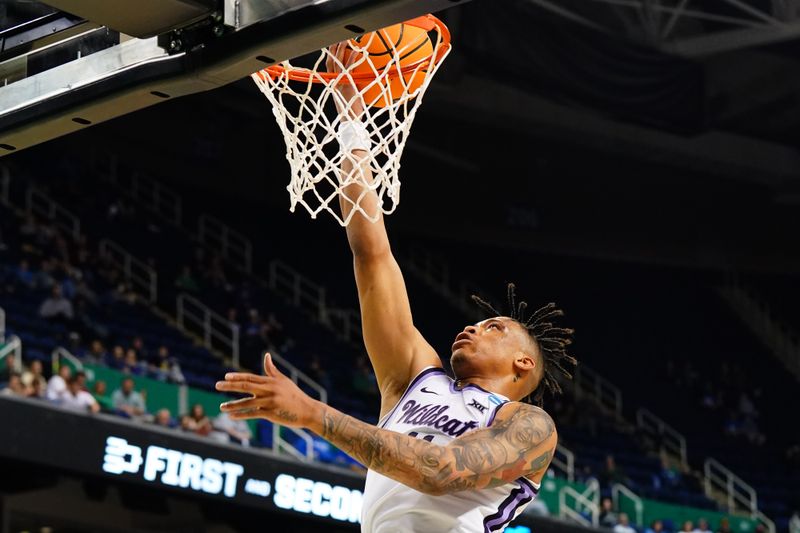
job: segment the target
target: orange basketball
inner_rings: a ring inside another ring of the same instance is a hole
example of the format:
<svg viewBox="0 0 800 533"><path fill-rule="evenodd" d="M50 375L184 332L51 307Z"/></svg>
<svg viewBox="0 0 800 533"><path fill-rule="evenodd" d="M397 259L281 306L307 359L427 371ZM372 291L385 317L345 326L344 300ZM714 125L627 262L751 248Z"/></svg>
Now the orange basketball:
<svg viewBox="0 0 800 533"><path fill-rule="evenodd" d="M365 50L368 54L367 60L352 69L352 73L382 73L386 67L395 71L398 67L397 63L392 61L397 50L400 67L411 65L429 58L433 55L433 45L426 29L407 23L400 23L380 30L362 35L350 41L351 47L357 50ZM389 72L388 77L363 92L365 102L369 105L383 107L397 99L406 91L413 95L422 84L425 78L425 68L403 74L402 80L398 73ZM368 86L371 80L357 81L357 85L361 90Z"/></svg>

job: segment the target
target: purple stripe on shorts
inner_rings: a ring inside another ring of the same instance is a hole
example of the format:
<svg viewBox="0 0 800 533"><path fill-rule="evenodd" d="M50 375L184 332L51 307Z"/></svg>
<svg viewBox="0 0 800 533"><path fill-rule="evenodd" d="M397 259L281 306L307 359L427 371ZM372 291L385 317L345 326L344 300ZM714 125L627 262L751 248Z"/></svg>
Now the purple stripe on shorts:
<svg viewBox="0 0 800 533"><path fill-rule="evenodd" d="M500 505L497 511L484 519L484 533L490 533L498 530L502 530L504 526L514 518L516 510L521 506L526 504L532 500L535 495L532 485L520 481L520 486L512 491L509 495Z"/></svg>
<svg viewBox="0 0 800 533"><path fill-rule="evenodd" d="M417 384L424 380L427 376L440 373L446 375L446 373L442 367L429 367L420 372L409 384L405 392L404 393L392 409L379 424L379 427L384 427L401 403Z"/></svg>

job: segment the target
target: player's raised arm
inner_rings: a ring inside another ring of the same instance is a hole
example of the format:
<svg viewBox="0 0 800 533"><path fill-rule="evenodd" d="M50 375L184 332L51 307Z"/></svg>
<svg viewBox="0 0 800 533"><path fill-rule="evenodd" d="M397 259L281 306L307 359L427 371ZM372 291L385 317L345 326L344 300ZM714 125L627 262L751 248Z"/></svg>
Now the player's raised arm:
<svg viewBox="0 0 800 533"><path fill-rule="evenodd" d="M376 194L360 183L353 183L343 189L340 203L343 218L348 217L355 201L368 213L378 213L381 217L375 222L370 222L360 213L355 213L347 227L347 236L354 259L354 268L359 297L364 341L375 372L382 397L382 414L392 408L414 375L427 366L442 366L439 357L414 326L406 288L400 268L392 253ZM372 178L365 160L366 152L358 140L360 123L363 112L363 103L352 86L342 84L338 89L342 99L337 102L341 116L340 141L345 157L342 167L343 176L359 173L365 183L370 183ZM342 58L345 44L335 45L333 50L337 57ZM338 66L329 60L328 71L334 71Z"/></svg>

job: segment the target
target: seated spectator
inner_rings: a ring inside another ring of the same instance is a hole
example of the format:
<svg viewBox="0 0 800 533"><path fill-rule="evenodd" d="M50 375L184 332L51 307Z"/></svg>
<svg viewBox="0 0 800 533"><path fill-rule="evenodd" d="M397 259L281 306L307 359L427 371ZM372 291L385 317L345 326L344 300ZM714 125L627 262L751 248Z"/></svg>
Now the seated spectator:
<svg viewBox="0 0 800 533"><path fill-rule="evenodd" d="M644 533L664 533L664 528L662 520L656 520L651 523L650 527L646 528Z"/></svg>
<svg viewBox="0 0 800 533"><path fill-rule="evenodd" d="M35 288L36 279L35 274L31 271L27 260L23 259L14 271L14 280L16 284L22 288L29 289Z"/></svg>
<svg viewBox="0 0 800 533"><path fill-rule="evenodd" d="M724 517L720 520L720 524L718 530L717 528L717 533L731 533L732 531L730 527L730 523L728 517Z"/></svg>
<svg viewBox="0 0 800 533"><path fill-rule="evenodd" d="M614 533L636 533L636 530L630 526L628 517L626 513L620 513L618 518L618 522L613 528Z"/></svg>
<svg viewBox="0 0 800 533"><path fill-rule="evenodd" d="M91 342L89 350L85 351L83 358L86 363L93 364L105 364L109 356L105 348L100 340L95 339Z"/></svg>
<svg viewBox="0 0 800 533"><path fill-rule="evenodd" d="M675 488L679 486L681 482L681 474L679 470L670 464L666 454L661 454L661 464L659 472L653 478L653 482L654 488L658 490L662 488Z"/></svg>
<svg viewBox="0 0 800 533"><path fill-rule="evenodd" d="M123 372L138 376L145 374L145 369L142 363L139 362L136 351L133 348L126 350L125 355L124 365L122 369Z"/></svg>
<svg viewBox="0 0 800 533"><path fill-rule="evenodd" d="M43 301L39 309L39 316L46 319L71 321L74 317L74 311L72 303L62 295L61 285L55 284L51 290L51 295Z"/></svg>
<svg viewBox="0 0 800 533"><path fill-rule="evenodd" d="M181 419L181 428L185 431L192 432L202 436L207 436L212 432L213 428L210 419L205 415L203 406L199 404L194 404L190 413L185 415Z"/></svg>
<svg viewBox="0 0 800 533"><path fill-rule="evenodd" d="M172 429L176 427L176 424L171 415L169 409L163 408L157 411L153 422L154 424L163 428Z"/></svg>
<svg viewBox="0 0 800 533"><path fill-rule="evenodd" d="M692 521L685 521L681 529L681 532L686 533L691 533L695 530L694 529Z"/></svg>
<svg viewBox="0 0 800 533"><path fill-rule="evenodd" d="M543 500L539 498L536 498L527 505L524 509L522 514L527 516L542 517L546 517L550 516L550 512L547 506Z"/></svg>
<svg viewBox="0 0 800 533"><path fill-rule="evenodd" d="M706 519L702 518L701 517L698 521L697 527L694 529L694 533L713 533L709 527L709 525Z"/></svg>
<svg viewBox="0 0 800 533"><path fill-rule="evenodd" d="M227 435L230 441L245 446L249 446L253 435L247 422L243 420L233 420L227 412L221 412L214 420L212 425L214 429Z"/></svg>
<svg viewBox="0 0 800 533"><path fill-rule="evenodd" d="M150 359L148 368L151 376L162 381L168 381L174 383L184 383L185 379L180 368L180 366L176 359L172 358L167 347L162 345Z"/></svg>
<svg viewBox="0 0 800 533"><path fill-rule="evenodd" d="M48 382L46 392L46 398L51 401L60 402L64 393L67 389L67 381L71 378L72 372L71 367L62 363L58 370L58 373L52 376Z"/></svg>
<svg viewBox="0 0 800 533"><path fill-rule="evenodd" d="M107 411L110 412L114 410L114 405L111 396L108 394L106 381L101 380L94 381L92 392L93 396L103 411Z"/></svg>
<svg viewBox="0 0 800 533"><path fill-rule="evenodd" d="M114 391L111 398L113 407L118 413L131 418L138 418L142 416L146 413L146 407L144 399L142 395L134 389L134 382L132 378L128 377L122 379L121 388Z"/></svg>
<svg viewBox="0 0 800 533"><path fill-rule="evenodd" d="M184 265L180 274L176 279L174 283L176 288L189 292L199 292L199 286L192 273L191 269L188 265Z"/></svg>
<svg viewBox="0 0 800 533"><path fill-rule="evenodd" d="M602 499L601 504L599 518L599 524L604 527L613 528L618 522L617 516L613 509L613 503L611 498L606 497Z"/></svg>
<svg viewBox="0 0 800 533"><path fill-rule="evenodd" d="M27 397L27 392L22 382L20 374L15 372L11 374L8 381L6 386L1 390L0 389L0 394L12 396Z"/></svg>
<svg viewBox="0 0 800 533"><path fill-rule="evenodd" d="M43 397L47 386L47 381L43 374L43 366L41 360L32 360L28 369L22 375L22 383L28 390L28 396Z"/></svg>
<svg viewBox="0 0 800 533"><path fill-rule="evenodd" d="M378 392L377 384L375 376L369 367L364 356L359 356L356 361L356 367L352 379L352 387L358 392L368 396L377 396Z"/></svg>
<svg viewBox="0 0 800 533"><path fill-rule="evenodd" d="M145 361L149 358L149 352L145 346L142 338L138 336L133 338L130 349L134 349L138 360Z"/></svg>
<svg viewBox="0 0 800 533"><path fill-rule="evenodd" d="M1 361L3 365L2 371L0 371L0 384L9 383L11 375L17 373L16 363L16 356L12 353L10 353Z"/></svg>
<svg viewBox="0 0 800 533"><path fill-rule="evenodd" d="M60 405L65 408L78 411L96 413L100 411L100 407L95 398L81 387L80 380L77 375L70 378L67 383L67 390L63 393Z"/></svg>
<svg viewBox="0 0 800 533"><path fill-rule="evenodd" d="M605 467L599 476L599 479L603 488L609 488L615 484L619 483L628 486L632 485L630 481L627 477L622 469L616 465L615 458L611 455L607 455L605 463Z"/></svg>
<svg viewBox="0 0 800 533"><path fill-rule="evenodd" d="M106 358L106 365L113 369L118 370L122 370L125 366L125 352L122 346L118 345L115 345L112 350L110 356Z"/></svg>
<svg viewBox="0 0 800 533"><path fill-rule="evenodd" d="M795 511L791 518L790 517L789 524L788 528L790 533L800 533L800 511Z"/></svg>

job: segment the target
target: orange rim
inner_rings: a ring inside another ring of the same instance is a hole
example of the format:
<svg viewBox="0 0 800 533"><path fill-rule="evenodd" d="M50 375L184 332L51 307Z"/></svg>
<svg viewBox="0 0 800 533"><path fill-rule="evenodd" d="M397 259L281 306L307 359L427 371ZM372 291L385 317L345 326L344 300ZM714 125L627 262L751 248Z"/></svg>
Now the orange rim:
<svg viewBox="0 0 800 533"><path fill-rule="evenodd" d="M429 32L435 30L441 37L432 55L426 58L398 69L391 69L400 72L387 74L387 78L399 77L403 74L411 73L418 69L427 67L430 63L437 64L447 53L451 46L451 36L448 28L441 20L429 14L404 22L407 24L421 28ZM261 76L268 76L272 78L287 76L290 80L326 84L339 78L340 73L330 72L319 72L304 68L296 67L286 67L280 64L276 64L260 71ZM364 72L362 73L351 73L350 77L355 81L376 79L377 77L374 72Z"/></svg>

